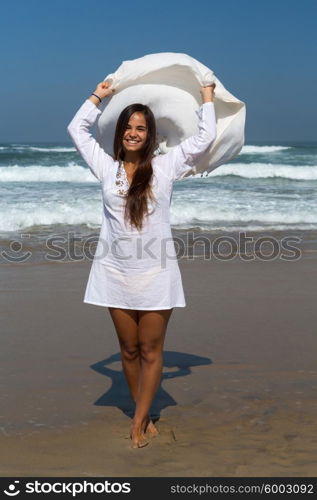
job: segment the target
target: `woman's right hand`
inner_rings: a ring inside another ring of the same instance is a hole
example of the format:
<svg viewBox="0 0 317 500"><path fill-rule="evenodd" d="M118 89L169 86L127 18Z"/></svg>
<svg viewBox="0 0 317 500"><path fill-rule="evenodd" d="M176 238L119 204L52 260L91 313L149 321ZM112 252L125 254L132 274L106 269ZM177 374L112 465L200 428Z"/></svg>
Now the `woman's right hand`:
<svg viewBox="0 0 317 500"><path fill-rule="evenodd" d="M99 83L94 91L94 95L95 93L101 100L111 95L115 92L115 90L109 82L105 81ZM92 101L96 103L95 101L100 102L97 98L92 95L91 94L90 98Z"/></svg>

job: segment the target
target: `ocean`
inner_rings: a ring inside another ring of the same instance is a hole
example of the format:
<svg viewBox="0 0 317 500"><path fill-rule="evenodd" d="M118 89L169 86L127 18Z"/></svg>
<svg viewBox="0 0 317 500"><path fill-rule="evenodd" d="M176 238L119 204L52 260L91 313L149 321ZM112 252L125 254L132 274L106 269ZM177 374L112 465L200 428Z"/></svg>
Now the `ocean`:
<svg viewBox="0 0 317 500"><path fill-rule="evenodd" d="M265 145L253 144L245 145L239 155L228 163L217 168L207 175L192 176L175 183L171 211L172 229L186 231L190 230L214 232L233 231L317 230L317 143L303 143L280 145L269 143ZM45 237L50 234L73 231L80 236L99 231L101 221L102 205L100 185L74 147L70 144L2 143L0 147L0 193L1 197L0 226L0 239L9 239L25 233Z"/></svg>

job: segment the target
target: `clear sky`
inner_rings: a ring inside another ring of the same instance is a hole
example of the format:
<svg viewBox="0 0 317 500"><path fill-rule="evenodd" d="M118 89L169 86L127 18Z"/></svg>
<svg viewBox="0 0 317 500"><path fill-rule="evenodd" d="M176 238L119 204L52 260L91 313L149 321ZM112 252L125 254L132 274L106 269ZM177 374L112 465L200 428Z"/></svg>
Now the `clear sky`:
<svg viewBox="0 0 317 500"><path fill-rule="evenodd" d="M122 61L137 58L150 53L165 52L184 52L197 59L214 71L215 75L231 93L247 104L246 143L272 141L317 141L317 32L316 28L317 0L156 0L93 0L11 0L2 4L0 20L0 41L2 50L0 87L1 103L0 142L70 141L66 131L67 125L78 108L95 87L107 74L115 71Z"/></svg>

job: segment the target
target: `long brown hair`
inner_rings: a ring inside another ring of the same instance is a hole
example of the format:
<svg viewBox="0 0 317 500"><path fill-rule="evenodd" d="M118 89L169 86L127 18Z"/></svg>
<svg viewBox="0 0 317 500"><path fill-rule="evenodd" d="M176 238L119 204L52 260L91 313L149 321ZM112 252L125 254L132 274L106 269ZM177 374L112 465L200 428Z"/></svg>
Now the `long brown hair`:
<svg viewBox="0 0 317 500"><path fill-rule="evenodd" d="M125 154L122 142L129 120L133 113L140 112L144 114L147 127L147 137L144 146L140 152L140 160L136 169L128 191L126 195L125 218L129 220L131 225L134 225L138 230L142 230L144 216L148 214L148 199L154 199L150 184L153 174L153 170L151 162L156 148L156 125L153 113L149 107L139 103L135 103L124 108L119 117L117 122L113 146L115 160L120 161L124 160Z"/></svg>

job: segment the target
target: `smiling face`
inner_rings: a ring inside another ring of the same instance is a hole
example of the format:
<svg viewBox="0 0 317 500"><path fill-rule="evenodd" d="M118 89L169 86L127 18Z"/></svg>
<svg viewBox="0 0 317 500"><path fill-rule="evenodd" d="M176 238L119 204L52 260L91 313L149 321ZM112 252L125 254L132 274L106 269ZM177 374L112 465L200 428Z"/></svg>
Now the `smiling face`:
<svg viewBox="0 0 317 500"><path fill-rule="evenodd" d="M147 136L147 126L145 117L142 112L134 112L131 116L123 136L123 147L125 151L140 151L144 146L146 142Z"/></svg>

